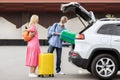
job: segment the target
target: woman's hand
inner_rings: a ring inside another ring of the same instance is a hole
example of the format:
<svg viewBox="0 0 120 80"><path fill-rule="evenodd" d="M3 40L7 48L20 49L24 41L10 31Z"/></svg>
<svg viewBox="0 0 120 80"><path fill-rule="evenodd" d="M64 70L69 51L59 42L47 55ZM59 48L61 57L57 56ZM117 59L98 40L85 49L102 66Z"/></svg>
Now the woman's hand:
<svg viewBox="0 0 120 80"><path fill-rule="evenodd" d="M35 33L36 32L29 32L29 37L34 37Z"/></svg>

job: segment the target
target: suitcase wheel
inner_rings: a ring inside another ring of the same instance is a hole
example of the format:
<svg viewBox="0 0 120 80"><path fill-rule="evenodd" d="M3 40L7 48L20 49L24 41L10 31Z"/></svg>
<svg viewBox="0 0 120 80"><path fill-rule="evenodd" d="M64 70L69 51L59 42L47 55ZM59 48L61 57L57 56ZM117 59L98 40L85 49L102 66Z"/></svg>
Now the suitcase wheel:
<svg viewBox="0 0 120 80"><path fill-rule="evenodd" d="M42 77L43 78L47 76L52 77L54 77L54 74L50 74L48 75L38 75L38 77Z"/></svg>
<svg viewBox="0 0 120 80"><path fill-rule="evenodd" d="M54 74L49 74L49 77L54 77Z"/></svg>
<svg viewBox="0 0 120 80"><path fill-rule="evenodd" d="M53 73L51 77L54 77L54 75Z"/></svg>
<svg viewBox="0 0 120 80"><path fill-rule="evenodd" d="M44 75L38 75L38 77L42 77L43 79Z"/></svg>
<svg viewBox="0 0 120 80"><path fill-rule="evenodd" d="M38 75L38 77L41 77L41 75Z"/></svg>
<svg viewBox="0 0 120 80"><path fill-rule="evenodd" d="M42 79L44 76L45 75L41 75Z"/></svg>
<svg viewBox="0 0 120 80"><path fill-rule="evenodd" d="M48 76L51 77L51 75Z"/></svg>

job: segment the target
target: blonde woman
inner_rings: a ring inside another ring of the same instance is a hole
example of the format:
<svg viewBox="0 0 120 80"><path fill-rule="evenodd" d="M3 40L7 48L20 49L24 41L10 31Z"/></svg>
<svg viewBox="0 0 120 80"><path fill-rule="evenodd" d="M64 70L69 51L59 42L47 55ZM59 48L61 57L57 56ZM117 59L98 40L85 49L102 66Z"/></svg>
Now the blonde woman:
<svg viewBox="0 0 120 80"><path fill-rule="evenodd" d="M36 27L37 22L38 24L39 18L37 15L32 15L30 19L28 30L29 32L29 36L33 38L29 41L28 41L26 53L26 64L24 64L30 68L29 73L29 77L37 77L37 74L35 74L36 67L38 66L38 55L40 52L40 47L39 43L38 34Z"/></svg>

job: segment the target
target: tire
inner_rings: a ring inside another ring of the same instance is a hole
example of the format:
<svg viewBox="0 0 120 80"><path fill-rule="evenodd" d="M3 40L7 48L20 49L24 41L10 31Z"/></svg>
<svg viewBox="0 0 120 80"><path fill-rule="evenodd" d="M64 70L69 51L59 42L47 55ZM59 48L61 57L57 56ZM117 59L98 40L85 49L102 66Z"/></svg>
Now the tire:
<svg viewBox="0 0 120 80"><path fill-rule="evenodd" d="M116 74L118 70L118 63L116 59L114 59L116 58L111 55L107 54L101 54L97 56L93 61L91 65L91 71L93 75L99 79L104 80L111 80Z"/></svg>

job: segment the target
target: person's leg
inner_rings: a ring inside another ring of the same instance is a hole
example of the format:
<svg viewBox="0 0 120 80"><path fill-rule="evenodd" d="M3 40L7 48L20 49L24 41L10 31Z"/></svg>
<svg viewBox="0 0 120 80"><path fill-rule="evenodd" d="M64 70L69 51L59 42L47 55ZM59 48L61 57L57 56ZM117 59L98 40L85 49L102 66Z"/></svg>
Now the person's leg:
<svg viewBox="0 0 120 80"><path fill-rule="evenodd" d="M36 67L30 66L29 78L30 77L37 77L37 75L35 73Z"/></svg>
<svg viewBox="0 0 120 80"><path fill-rule="evenodd" d="M53 53L53 52L55 48L55 47L50 45L48 49L48 53Z"/></svg>
<svg viewBox="0 0 120 80"><path fill-rule="evenodd" d="M30 73L35 73L36 67L32 67L31 65L30 69Z"/></svg>
<svg viewBox="0 0 120 80"><path fill-rule="evenodd" d="M62 48L56 48L56 53L57 57L55 58L57 58L56 65L56 71L58 74L61 70L60 66L61 64L61 60Z"/></svg>

